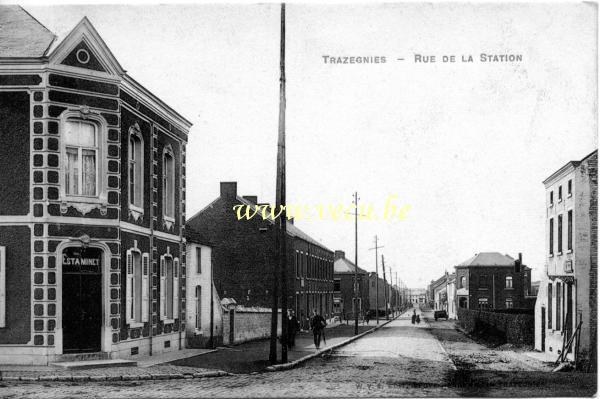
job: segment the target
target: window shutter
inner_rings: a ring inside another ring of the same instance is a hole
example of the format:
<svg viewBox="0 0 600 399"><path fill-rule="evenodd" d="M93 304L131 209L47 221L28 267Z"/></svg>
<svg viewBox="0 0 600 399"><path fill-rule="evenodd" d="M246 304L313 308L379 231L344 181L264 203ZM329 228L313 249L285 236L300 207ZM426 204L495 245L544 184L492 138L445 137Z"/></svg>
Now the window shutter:
<svg viewBox="0 0 600 399"><path fill-rule="evenodd" d="M163 255L160 260L160 319L166 319L166 289L165 266L165 260Z"/></svg>
<svg viewBox="0 0 600 399"><path fill-rule="evenodd" d="M130 249L126 254L126 269L127 273L126 284L126 323L131 324L133 321L133 313L132 309L133 303L133 294L134 290L133 283L134 285L133 266L133 255Z"/></svg>
<svg viewBox="0 0 600 399"><path fill-rule="evenodd" d="M5 247L0 246L0 327L6 327L6 278Z"/></svg>
<svg viewBox="0 0 600 399"><path fill-rule="evenodd" d="M142 322L147 322L149 319L149 291L148 293L149 287L149 253L144 253L142 257Z"/></svg>
<svg viewBox="0 0 600 399"><path fill-rule="evenodd" d="M179 273L179 259L175 258L173 262L173 318L178 320L179 316L179 277L178 279Z"/></svg>

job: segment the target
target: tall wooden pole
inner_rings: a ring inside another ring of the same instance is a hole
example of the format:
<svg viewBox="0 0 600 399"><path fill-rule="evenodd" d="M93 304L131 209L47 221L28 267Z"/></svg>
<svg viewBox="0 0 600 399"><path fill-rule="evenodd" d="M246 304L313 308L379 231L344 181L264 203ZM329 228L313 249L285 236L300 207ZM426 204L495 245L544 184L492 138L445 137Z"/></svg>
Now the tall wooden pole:
<svg viewBox="0 0 600 399"><path fill-rule="evenodd" d="M276 210L285 209L286 201L286 189L285 128L286 104L285 50L285 3L281 3L281 10L280 58L280 99L279 122L278 149L278 173ZM279 217L279 262L281 277L281 314L282 320L281 359L282 363L287 363L287 301L288 297L287 282L287 216L284 210Z"/></svg>
<svg viewBox="0 0 600 399"><path fill-rule="evenodd" d="M382 265L384 284L384 294L385 308L386 320L389 320L388 307L388 290L386 285L387 285L385 269L384 256L382 253Z"/></svg>
<svg viewBox="0 0 600 399"><path fill-rule="evenodd" d="M376 313L376 321L378 325L379 323L379 306L378 308L379 299L378 292L379 294L378 273L378 252L377 250L384 247L385 246L378 246L378 238L376 234L375 236L375 244L374 248L370 248L370 250L375 250L376 268L376 277L375 275L376 289L375 303Z"/></svg>
<svg viewBox="0 0 600 399"><path fill-rule="evenodd" d="M357 232L358 208L358 194L356 191L354 194L355 216L355 257L354 290L354 315L355 321L354 334L358 336L358 316L359 308L358 293L359 289L358 284L358 257Z"/></svg>
<svg viewBox="0 0 600 399"><path fill-rule="evenodd" d="M287 216L284 210L275 221L276 247L277 261L274 272L273 299L271 325L270 353L269 360L274 364L277 360L277 335L278 313L278 279L281 286L281 309L282 327L281 342L282 362L287 363L287 319L286 315L287 309L287 258L286 241ZM286 205L286 184L285 139L285 111L286 107L285 78L285 3L281 3L280 42L280 98L277 155L276 198L276 213Z"/></svg>

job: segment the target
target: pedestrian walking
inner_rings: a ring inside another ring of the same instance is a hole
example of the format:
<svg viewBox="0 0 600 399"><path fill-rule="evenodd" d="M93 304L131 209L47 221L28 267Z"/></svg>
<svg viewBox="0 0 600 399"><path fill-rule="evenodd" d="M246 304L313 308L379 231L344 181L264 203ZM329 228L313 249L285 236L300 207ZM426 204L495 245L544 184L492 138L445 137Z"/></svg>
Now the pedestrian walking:
<svg viewBox="0 0 600 399"><path fill-rule="evenodd" d="M418 315L416 315L416 323L419 324L420 324L420 316Z"/></svg>
<svg viewBox="0 0 600 399"><path fill-rule="evenodd" d="M299 329L299 323L294 311L292 309L288 309L287 314L288 332L288 336L287 345L289 349L293 348L295 345L295 337Z"/></svg>
<svg viewBox="0 0 600 399"><path fill-rule="evenodd" d="M313 334L314 342L316 349L320 349L320 342L323 335L323 331L326 325L327 324L325 320L322 316L318 314L316 309L313 309L313 316L310 323Z"/></svg>
<svg viewBox="0 0 600 399"><path fill-rule="evenodd" d="M416 320L416 310L413 310L413 314L411 318L412 325L413 324L415 324Z"/></svg>
<svg viewBox="0 0 600 399"><path fill-rule="evenodd" d="M365 317L366 324L368 325L370 320L370 313L371 312L367 311Z"/></svg>

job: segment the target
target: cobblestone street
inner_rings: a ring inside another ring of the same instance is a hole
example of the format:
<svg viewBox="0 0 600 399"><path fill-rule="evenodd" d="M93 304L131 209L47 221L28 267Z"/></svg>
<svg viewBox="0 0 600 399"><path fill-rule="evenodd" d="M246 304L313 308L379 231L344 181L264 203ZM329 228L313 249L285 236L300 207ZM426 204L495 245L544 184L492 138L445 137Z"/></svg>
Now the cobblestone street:
<svg viewBox="0 0 600 399"><path fill-rule="evenodd" d="M460 342L462 355L470 351L478 353L486 349L465 337L454 329L452 323L423 322L419 325L411 325L409 317L403 317L390 323L377 331L347 345L288 371L233 375L227 377L157 381L55 382L2 382L1 396L13 398L24 397L118 397L122 398L147 397L350 397L479 396L591 396L595 391L595 376L570 373L550 373L541 369L534 363L524 363L508 355L501 363L504 369L496 371L493 367L465 368L451 360L457 356L455 348L449 354L439 340L439 331L434 335L433 330L441 330L446 334L445 345L450 337Z"/></svg>

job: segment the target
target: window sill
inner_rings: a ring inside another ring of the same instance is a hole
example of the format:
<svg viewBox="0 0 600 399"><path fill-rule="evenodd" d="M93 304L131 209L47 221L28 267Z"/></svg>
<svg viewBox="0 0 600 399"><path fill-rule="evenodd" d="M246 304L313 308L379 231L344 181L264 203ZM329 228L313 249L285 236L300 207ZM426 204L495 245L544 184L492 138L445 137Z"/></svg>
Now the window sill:
<svg viewBox="0 0 600 399"><path fill-rule="evenodd" d="M163 319L162 322L163 320L163 324L174 324L175 320L173 319Z"/></svg>
<svg viewBox="0 0 600 399"><path fill-rule="evenodd" d="M553 258L554 256L554 254L549 254L548 256L549 258Z"/></svg>
<svg viewBox="0 0 600 399"><path fill-rule="evenodd" d="M572 251L574 250L570 249L565 252L568 254L570 254L574 252Z"/></svg>
<svg viewBox="0 0 600 399"><path fill-rule="evenodd" d="M130 323L129 324L129 328L141 328L145 325L144 324L143 322L132 322Z"/></svg>
<svg viewBox="0 0 600 399"><path fill-rule="evenodd" d="M143 214L144 212L143 208L130 203L129 206L129 210L133 212L140 213L138 214Z"/></svg>
<svg viewBox="0 0 600 399"><path fill-rule="evenodd" d="M559 203L561 203L562 202L562 198L557 201Z"/></svg>
<svg viewBox="0 0 600 399"><path fill-rule="evenodd" d="M554 204L552 202L549 206L549 208L552 208Z"/></svg>
<svg viewBox="0 0 600 399"><path fill-rule="evenodd" d="M197 329L197 327L194 331L194 334L198 336L203 336L203 333L201 329Z"/></svg>
<svg viewBox="0 0 600 399"><path fill-rule="evenodd" d="M567 196L567 198L571 198L572 197L572 193L569 193Z"/></svg>
<svg viewBox="0 0 600 399"><path fill-rule="evenodd" d="M514 287L505 287L505 290L514 290Z"/></svg>
<svg viewBox="0 0 600 399"><path fill-rule="evenodd" d="M562 256L563 254L562 250L561 252L560 250L557 254L557 256Z"/></svg>

